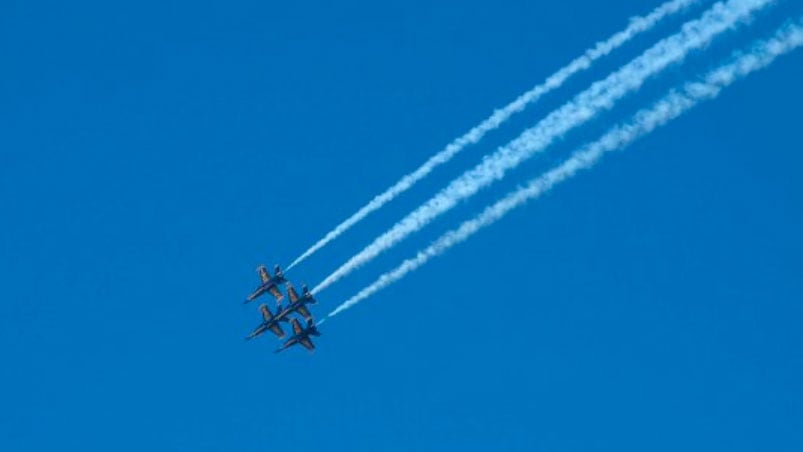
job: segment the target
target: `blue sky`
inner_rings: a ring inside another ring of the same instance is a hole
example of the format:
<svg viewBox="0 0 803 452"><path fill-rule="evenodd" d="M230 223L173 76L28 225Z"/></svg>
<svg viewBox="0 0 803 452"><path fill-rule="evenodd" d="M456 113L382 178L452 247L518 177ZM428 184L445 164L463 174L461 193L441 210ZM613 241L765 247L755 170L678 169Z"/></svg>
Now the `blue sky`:
<svg viewBox="0 0 803 452"><path fill-rule="evenodd" d="M315 355L296 350L274 356L275 339L241 340L260 320L255 306L240 303L257 282L253 269L261 262L287 264L328 230L438 149L599 41L625 26L627 17L646 13L660 2L477 2L197 2L46 2L9 0L0 5L0 45L4 61L0 85L0 282L0 449L5 450L487 450L756 450L799 451L803 446L803 305L803 189L799 110L803 61L799 50L727 90L718 100L701 106L501 221L402 281L322 326ZM789 0L648 83L642 90L506 178L320 295L314 314L321 316L414 251L658 96L803 12L800 2ZM627 61L701 11L700 7L645 34L535 105L288 274L293 281L314 284L443 185L592 82Z"/></svg>

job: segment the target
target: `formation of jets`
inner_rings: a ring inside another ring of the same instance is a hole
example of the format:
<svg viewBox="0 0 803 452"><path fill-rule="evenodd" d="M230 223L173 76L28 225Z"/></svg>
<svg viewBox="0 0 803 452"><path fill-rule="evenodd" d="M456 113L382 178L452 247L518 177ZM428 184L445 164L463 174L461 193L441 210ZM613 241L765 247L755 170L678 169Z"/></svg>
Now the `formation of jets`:
<svg viewBox="0 0 803 452"><path fill-rule="evenodd" d="M262 317L262 322L245 339L251 340L269 331L282 340L286 336L281 324L283 322L292 324L293 335L282 344L275 352L280 352L295 345L299 344L311 352L316 348L310 337L320 335L308 306L317 302L305 284L301 286L302 292L300 296L284 275L280 267L275 265L273 277L264 265L260 265L257 270L261 280L260 284L246 299L243 303L250 303L266 293L271 294L276 301L276 310L275 315L270 309L267 304L263 303L259 307ZM285 286L289 300L288 304L283 305L284 295L281 290L281 286ZM301 322L293 314L303 318L307 326L302 327Z"/></svg>

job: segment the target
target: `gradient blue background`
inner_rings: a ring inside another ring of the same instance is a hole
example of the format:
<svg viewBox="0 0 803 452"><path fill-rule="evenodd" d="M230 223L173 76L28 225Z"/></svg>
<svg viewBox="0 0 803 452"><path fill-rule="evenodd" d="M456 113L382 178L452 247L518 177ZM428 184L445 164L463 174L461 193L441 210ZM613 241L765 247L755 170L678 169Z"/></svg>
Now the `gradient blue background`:
<svg viewBox="0 0 803 452"><path fill-rule="evenodd" d="M6 451L63 450L100 451L368 450L803 451L803 208L801 121L803 53L792 53L708 103L530 204L381 293L324 325L315 355L296 350L274 356L271 336L246 344L241 338L260 321L254 306L240 303L257 282L253 270L260 262L287 264L323 234L442 146L591 46L660 2L417 1L52 2L5 0L0 9L0 449ZM647 84L643 90L433 225L319 296L318 317L446 230L653 99L803 11L800 1L788 1ZM290 273L291 280L314 284L434 191L577 91L622 64L702 10L698 8L635 40L515 119Z"/></svg>

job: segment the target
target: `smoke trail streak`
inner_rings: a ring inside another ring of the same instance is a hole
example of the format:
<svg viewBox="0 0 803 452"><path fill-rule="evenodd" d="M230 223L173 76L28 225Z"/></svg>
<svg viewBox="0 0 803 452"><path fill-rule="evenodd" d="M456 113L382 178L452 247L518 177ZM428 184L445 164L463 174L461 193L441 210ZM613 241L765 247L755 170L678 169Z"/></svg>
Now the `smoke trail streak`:
<svg viewBox="0 0 803 452"><path fill-rule="evenodd" d="M483 188L504 177L506 172L549 146L553 141L572 129L588 121L602 111L612 108L618 100L641 86L647 78L660 72L671 64L682 61L691 50L705 46L721 33L752 17L754 12L775 2L775 0L729 0L716 3L699 18L685 23L681 31L659 42L632 61L578 95L571 101L554 111L532 128L491 155L485 157L479 165L460 176L428 201L409 214L365 248L342 265L314 288L313 292L317 293L377 256L452 208L460 201L469 198Z"/></svg>
<svg viewBox="0 0 803 452"><path fill-rule="evenodd" d="M733 61L710 72L700 81L687 83L679 90L671 92L648 109L640 110L629 123L613 128L599 140L583 147L560 165L532 180L525 186L509 194L474 218L465 222L458 228L446 233L412 258L406 260L394 270L386 273L331 312L328 317L335 316L402 278L422 265L432 258L441 254L453 246L466 240L475 233L499 220L511 210L539 197L557 184L570 178L579 171L593 167L606 152L620 149L674 119L703 101L716 98L723 89L753 72L769 65L778 57L803 45L803 26L796 24L781 28L772 39L758 43L750 53L736 57Z"/></svg>
<svg viewBox="0 0 803 452"><path fill-rule="evenodd" d="M633 18L627 28L600 42L570 63L549 77L541 84L523 94L506 106L495 111L492 115L463 135L456 139L414 171L404 176L395 184L369 202L350 217L338 225L291 263L288 270L300 263L369 215L400 195L429 174L437 167L448 162L468 145L477 143L487 133L497 128L513 115L549 92L560 87L571 76L590 67L594 61L608 54L640 34L650 30L662 20L684 10L700 0L671 0L659 6L646 16Z"/></svg>

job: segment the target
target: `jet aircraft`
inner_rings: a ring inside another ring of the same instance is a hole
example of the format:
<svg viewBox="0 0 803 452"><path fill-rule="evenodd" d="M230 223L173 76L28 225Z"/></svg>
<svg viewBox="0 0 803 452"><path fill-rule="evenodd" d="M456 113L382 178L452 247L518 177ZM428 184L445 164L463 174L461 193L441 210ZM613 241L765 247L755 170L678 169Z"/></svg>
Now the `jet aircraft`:
<svg viewBox="0 0 803 452"><path fill-rule="evenodd" d="M279 348L275 350L276 354L296 344L300 344L312 353L315 347L310 336L321 336L315 325L312 321L307 321L307 326L303 329L298 319L293 319L292 324L294 335L289 339Z"/></svg>
<svg viewBox="0 0 803 452"><path fill-rule="evenodd" d="M256 288L247 298L244 303L250 302L267 292L271 293L277 301L277 305L283 299L283 295L279 289L279 285L287 282L279 265L275 265L274 275L272 278L265 265L260 265L257 269L261 279L261 285Z"/></svg>
<svg viewBox="0 0 803 452"><path fill-rule="evenodd" d="M294 311L305 318L308 323L312 321L312 316L306 305L309 304L316 304L317 302L308 288L306 284L302 284L302 291L303 295L300 297L293 286L288 281L287 286L287 291L289 296L290 302L288 306L284 309L291 312Z"/></svg>
<svg viewBox="0 0 803 452"><path fill-rule="evenodd" d="M280 323L281 319L274 316L266 304L262 304L259 308L263 317L263 322L248 335L245 339L248 340L255 338L269 330L275 334L280 339L285 337L285 334L281 327Z"/></svg>

